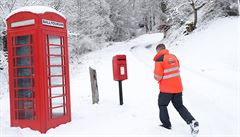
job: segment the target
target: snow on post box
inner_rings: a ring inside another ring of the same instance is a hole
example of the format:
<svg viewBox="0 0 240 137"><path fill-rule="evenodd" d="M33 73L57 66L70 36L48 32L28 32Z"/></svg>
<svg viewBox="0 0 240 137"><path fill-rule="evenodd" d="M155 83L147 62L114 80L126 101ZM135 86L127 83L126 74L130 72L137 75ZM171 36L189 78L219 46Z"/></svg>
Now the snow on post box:
<svg viewBox="0 0 240 137"><path fill-rule="evenodd" d="M116 81L120 81L128 79L127 72L127 66L126 59L126 55L118 55L114 56L112 60L113 70L113 79Z"/></svg>

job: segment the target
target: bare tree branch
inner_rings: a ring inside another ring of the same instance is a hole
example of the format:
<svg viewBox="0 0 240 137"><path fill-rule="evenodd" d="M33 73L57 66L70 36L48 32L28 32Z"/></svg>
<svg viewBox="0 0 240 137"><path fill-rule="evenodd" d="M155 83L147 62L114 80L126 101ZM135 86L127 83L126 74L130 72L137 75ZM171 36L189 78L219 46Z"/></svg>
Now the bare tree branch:
<svg viewBox="0 0 240 137"><path fill-rule="evenodd" d="M28 4L29 0L25 0L24 4L22 5L27 6L28 6Z"/></svg>
<svg viewBox="0 0 240 137"><path fill-rule="evenodd" d="M2 11L2 13L5 13L4 6L2 2L0 0L0 8Z"/></svg>
<svg viewBox="0 0 240 137"><path fill-rule="evenodd" d="M208 2L204 3L200 6L195 9L198 10L202 8L203 6L207 4L207 3Z"/></svg>
<svg viewBox="0 0 240 137"><path fill-rule="evenodd" d="M10 9L9 7L9 12L11 12L15 6L16 2L16 0L12 0L12 3Z"/></svg>

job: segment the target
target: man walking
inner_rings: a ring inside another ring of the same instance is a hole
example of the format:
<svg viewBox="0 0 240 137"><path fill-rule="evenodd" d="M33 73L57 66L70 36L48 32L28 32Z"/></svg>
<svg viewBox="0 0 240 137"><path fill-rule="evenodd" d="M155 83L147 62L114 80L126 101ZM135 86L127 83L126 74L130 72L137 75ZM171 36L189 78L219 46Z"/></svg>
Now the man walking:
<svg viewBox="0 0 240 137"><path fill-rule="evenodd" d="M199 130L198 128L199 124L194 118L183 104L182 97L182 93L183 89L180 74L179 67L179 62L176 56L172 54L169 53L164 44L158 44L156 48L157 53L154 58L155 63L154 76L155 80L159 82L160 93L158 99L158 104L160 112L159 116L162 123L162 127L169 129L171 129L171 123L170 121L167 107L170 102L171 101L173 105L180 115L186 122L186 123L190 125L192 134L196 134L200 131Z"/></svg>

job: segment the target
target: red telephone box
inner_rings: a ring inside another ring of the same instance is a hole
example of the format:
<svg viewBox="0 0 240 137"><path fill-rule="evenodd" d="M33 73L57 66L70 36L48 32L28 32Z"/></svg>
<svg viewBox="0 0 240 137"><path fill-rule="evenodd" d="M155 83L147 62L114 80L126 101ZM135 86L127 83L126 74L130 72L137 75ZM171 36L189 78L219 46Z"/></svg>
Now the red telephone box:
<svg viewBox="0 0 240 137"><path fill-rule="evenodd" d="M56 127L61 124L66 123L71 121L70 100L69 68L68 53L67 31L66 26L66 20L63 15L59 14L49 7L38 7L33 7L19 9L12 14L7 19L8 38L9 78L10 104L11 122L11 126L24 128L28 127L34 130L37 130L45 134L48 129Z"/></svg>

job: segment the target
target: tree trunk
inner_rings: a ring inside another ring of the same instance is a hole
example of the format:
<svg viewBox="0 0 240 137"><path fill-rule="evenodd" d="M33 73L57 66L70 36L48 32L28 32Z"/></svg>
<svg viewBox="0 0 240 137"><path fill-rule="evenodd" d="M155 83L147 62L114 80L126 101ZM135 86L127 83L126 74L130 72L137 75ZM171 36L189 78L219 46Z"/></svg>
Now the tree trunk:
<svg viewBox="0 0 240 137"><path fill-rule="evenodd" d="M198 10L194 9L194 18L193 25L193 29L195 29L197 24L197 11Z"/></svg>
<svg viewBox="0 0 240 137"><path fill-rule="evenodd" d="M191 6L192 6L194 17L193 26L193 30L196 28L198 16L197 15L198 10L202 8L207 2L202 4L202 5L198 7L196 6L196 2L193 0L192 1Z"/></svg>
<svg viewBox="0 0 240 137"><path fill-rule="evenodd" d="M194 16L193 27L192 25L193 29L192 27L193 31L196 27L197 21L197 11L194 0L192 0L191 6L192 6Z"/></svg>
<svg viewBox="0 0 240 137"><path fill-rule="evenodd" d="M144 22L146 30L146 33L149 32L148 20L147 16L145 17L144 18Z"/></svg>

